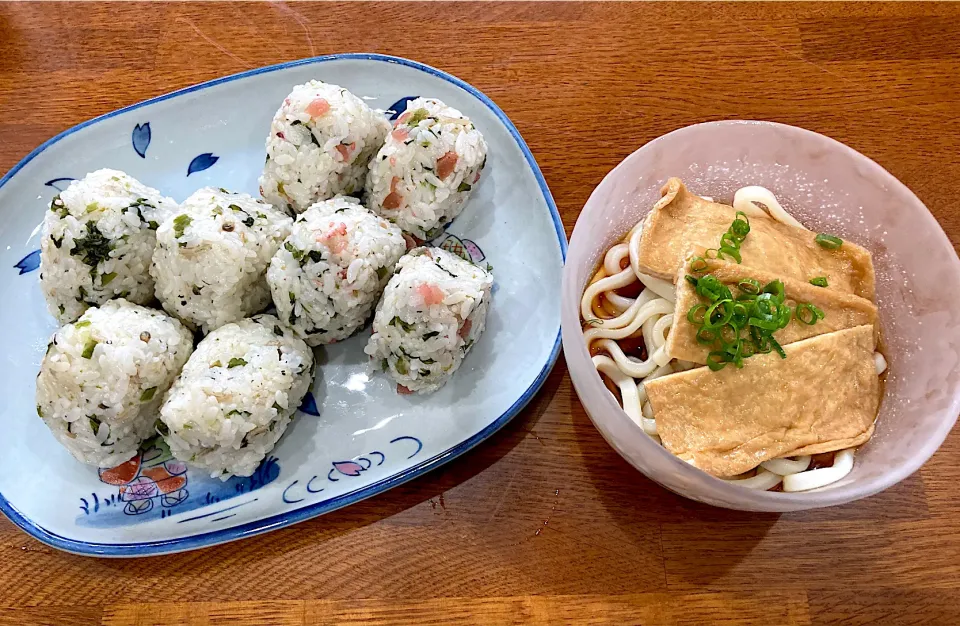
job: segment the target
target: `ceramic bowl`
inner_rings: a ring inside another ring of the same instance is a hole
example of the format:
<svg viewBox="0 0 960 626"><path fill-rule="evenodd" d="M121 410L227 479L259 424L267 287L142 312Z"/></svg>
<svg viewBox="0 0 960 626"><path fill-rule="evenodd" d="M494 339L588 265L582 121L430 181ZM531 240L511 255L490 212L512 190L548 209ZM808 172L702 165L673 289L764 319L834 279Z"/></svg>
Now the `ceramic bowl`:
<svg viewBox="0 0 960 626"><path fill-rule="evenodd" d="M842 504L880 492L911 475L937 450L954 424L960 409L960 261L942 229L920 200L881 166L841 143L811 131L770 122L726 121L689 126L663 136L635 151L606 176L588 200L574 228L563 276L561 321L565 356L575 388L590 418L611 446L642 473L671 491L708 504L740 510L783 512ZM757 184L771 189L787 209L812 230L831 232L867 247L873 255L877 274L877 300L889 370L874 437L858 451L854 470L845 479L816 491L796 493L759 492L723 482L683 462L653 441L623 412L614 396L605 388L588 355L579 324L579 302L584 288L606 250L647 213L659 197L659 189L669 176L679 176L693 192L730 203L737 187Z"/></svg>

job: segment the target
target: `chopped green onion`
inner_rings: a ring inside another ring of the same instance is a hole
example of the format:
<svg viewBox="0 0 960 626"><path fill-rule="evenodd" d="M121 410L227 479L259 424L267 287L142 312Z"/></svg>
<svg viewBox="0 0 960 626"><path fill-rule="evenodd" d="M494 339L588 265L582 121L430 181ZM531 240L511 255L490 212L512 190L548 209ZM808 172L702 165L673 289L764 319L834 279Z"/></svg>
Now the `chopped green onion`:
<svg viewBox="0 0 960 626"><path fill-rule="evenodd" d="M729 322L733 315L732 299L726 299L715 302L707 309L704 318L704 328L711 329L718 328L724 326Z"/></svg>
<svg viewBox="0 0 960 626"><path fill-rule="evenodd" d="M822 287L828 287L828 279L824 276L820 276L814 278L809 281L811 285Z"/></svg>
<svg viewBox="0 0 960 626"><path fill-rule="evenodd" d="M769 340L774 350L779 354L782 359L786 359L786 355L783 349L777 340L771 335L769 338Z"/></svg>
<svg viewBox="0 0 960 626"><path fill-rule="evenodd" d="M823 248L830 250L835 250L840 248L843 244L843 240L835 236L823 233L821 233L815 236L815 242Z"/></svg>
<svg viewBox="0 0 960 626"><path fill-rule="evenodd" d="M98 344L97 340L90 339L86 343L82 352L81 357L85 359L91 359L95 348Z"/></svg>
<svg viewBox="0 0 960 626"><path fill-rule="evenodd" d="M718 259L720 255L725 255L735 260L738 264L742 262L742 258L737 247L729 246L721 246L718 251Z"/></svg>
<svg viewBox="0 0 960 626"><path fill-rule="evenodd" d="M706 260L701 256L695 256L690 261L690 270L696 273L700 273L708 269L708 265Z"/></svg>
<svg viewBox="0 0 960 626"><path fill-rule="evenodd" d="M737 287L743 293L752 295L759 294L761 290L761 285L759 281L751 278L746 278L739 281Z"/></svg>
<svg viewBox="0 0 960 626"><path fill-rule="evenodd" d="M798 320L807 325L813 325L825 316L822 310L810 303L799 303L796 307L795 315Z"/></svg>
<svg viewBox="0 0 960 626"><path fill-rule="evenodd" d="M241 366L247 365L247 361L242 358L236 357L230 359L228 363L228 369L236 367Z"/></svg>
<svg viewBox="0 0 960 626"><path fill-rule="evenodd" d="M404 331L407 332L414 330L415 326L404 321L398 316L394 316L388 324L400 328Z"/></svg>
<svg viewBox="0 0 960 626"><path fill-rule="evenodd" d="M153 399L157 389L157 387L152 387L143 391L140 397L140 402L148 402Z"/></svg>
<svg viewBox="0 0 960 626"><path fill-rule="evenodd" d="M697 342L708 345L713 343L717 338L717 333L710 329L704 328L700 328L696 335Z"/></svg>
<svg viewBox="0 0 960 626"><path fill-rule="evenodd" d="M709 368L713 371L718 371L724 368L727 363L727 357L726 353L719 351L713 351L708 354L706 361Z"/></svg>
<svg viewBox="0 0 960 626"><path fill-rule="evenodd" d="M730 227L728 231L742 241L750 231L749 218L743 211L737 211L735 215L736 218Z"/></svg>
<svg viewBox="0 0 960 626"><path fill-rule="evenodd" d="M302 259L304 255L304 251L297 248L291 243L288 241L284 243L284 249L288 251L292 256L294 260L298 261Z"/></svg>
<svg viewBox="0 0 960 626"><path fill-rule="evenodd" d="M700 303L695 305L688 311L687 316L688 321L692 324L699 325L703 325L705 319L706 305Z"/></svg>
<svg viewBox="0 0 960 626"><path fill-rule="evenodd" d="M784 284L779 280L774 280L769 283L763 288L763 292L768 294L772 294L778 299L782 300L784 296Z"/></svg>
<svg viewBox="0 0 960 626"><path fill-rule="evenodd" d="M794 315L803 323L812 325L824 317L823 311L809 303L798 304L795 309L786 302L784 283L774 279L761 288L760 282L752 278L742 278L737 284L739 295L733 299L729 288L712 274L699 277L685 276L703 301L692 306L687 312L687 320L696 327L696 341L711 349L707 363L715 372L730 362L740 369L745 358L774 351L786 359L786 354L772 334L789 324Z"/></svg>
<svg viewBox="0 0 960 626"><path fill-rule="evenodd" d="M193 220L188 214L181 214L176 217L173 222L175 238L179 238L184 234L185 228L191 224Z"/></svg>

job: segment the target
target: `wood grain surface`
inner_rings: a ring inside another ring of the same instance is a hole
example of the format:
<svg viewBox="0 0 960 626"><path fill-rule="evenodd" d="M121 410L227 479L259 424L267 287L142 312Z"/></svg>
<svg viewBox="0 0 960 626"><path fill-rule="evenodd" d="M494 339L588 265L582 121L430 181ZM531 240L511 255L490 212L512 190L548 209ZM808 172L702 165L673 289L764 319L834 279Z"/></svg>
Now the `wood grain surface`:
<svg viewBox="0 0 960 626"><path fill-rule="evenodd" d="M632 469L603 441L577 402L562 357L539 396L512 423L474 451L409 484L349 508L257 538L180 555L138 560L99 560L66 555L39 544L0 517L0 624L142 625L379 624L956 624L960 621L960 434L955 432L921 472L874 498L834 509L782 515L733 512L696 504L668 493ZM832 136L876 160L917 193L956 243L960 236L960 6L939 4L630 4L533 3L429 4L1 3L0 8L0 171L6 171L40 142L85 119L185 86L262 65L333 52L370 51L410 57L453 73L490 95L516 123L544 171L569 233L593 186L628 153L661 134L692 123L730 118L766 119L798 125Z"/></svg>

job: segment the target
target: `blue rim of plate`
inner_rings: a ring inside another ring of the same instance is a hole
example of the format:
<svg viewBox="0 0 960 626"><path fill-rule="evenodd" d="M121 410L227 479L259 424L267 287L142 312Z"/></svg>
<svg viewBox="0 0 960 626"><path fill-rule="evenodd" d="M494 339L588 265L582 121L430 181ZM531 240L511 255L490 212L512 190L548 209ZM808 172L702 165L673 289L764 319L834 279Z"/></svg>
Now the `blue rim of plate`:
<svg viewBox="0 0 960 626"><path fill-rule="evenodd" d="M449 449L404 471L354 491L311 505L230 528L180 538L149 542L118 544L95 543L75 540L50 532L24 516L0 493L0 510L15 524L39 541L64 551L87 556L112 557L135 557L159 555L202 548L258 535L303 521L355 503L390 489L419 476L468 451L495 433L523 409L542 386L558 358L561 345L560 328L549 358L532 384L506 411L484 429ZM535 158L510 119L491 99L473 86L450 74L427 65L399 57L368 53L343 53L308 58L249 70L184 88L113 111L79 124L58 134L37 147L0 179L0 189L21 169L44 150L72 133L115 116L144 106L247 77L294 67L337 60L368 60L406 66L442 79L464 90L487 106L508 130L520 149L534 174L552 218L560 246L562 260L566 262L567 240L558 210Z"/></svg>

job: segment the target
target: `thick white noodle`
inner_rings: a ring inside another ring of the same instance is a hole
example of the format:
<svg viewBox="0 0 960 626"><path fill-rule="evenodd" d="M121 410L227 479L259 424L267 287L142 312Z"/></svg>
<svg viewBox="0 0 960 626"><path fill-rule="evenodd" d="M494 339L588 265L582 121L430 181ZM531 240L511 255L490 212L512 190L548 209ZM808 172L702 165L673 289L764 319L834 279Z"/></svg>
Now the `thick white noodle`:
<svg viewBox="0 0 960 626"><path fill-rule="evenodd" d="M656 434L656 425L654 420L648 419L643 416L637 386L633 378L621 372L616 363L610 358L599 354L592 359L596 368L614 382L620 390L624 411L649 434Z"/></svg>
<svg viewBox="0 0 960 626"><path fill-rule="evenodd" d="M606 351L612 358L622 373L631 377L641 379L647 376L655 370L658 365L649 352L647 360L642 361L626 356L620 347L615 341L608 339L601 339L596 342L598 347Z"/></svg>
<svg viewBox="0 0 960 626"><path fill-rule="evenodd" d="M604 269L608 276L611 276L620 273L624 268L621 267L621 261L629 255L629 247L625 242L614 246L608 251L604 258Z"/></svg>
<svg viewBox="0 0 960 626"><path fill-rule="evenodd" d="M638 308L632 321L626 326L619 328L608 328L596 325L585 332L584 337L588 346L595 340L603 338L616 339L623 339L632 335L653 315L663 315L673 312L674 305L660 298L645 303Z"/></svg>
<svg viewBox="0 0 960 626"><path fill-rule="evenodd" d="M874 357L877 375L879 376L885 372L887 368L887 362L884 356L879 352L875 352Z"/></svg>
<svg viewBox="0 0 960 626"><path fill-rule="evenodd" d="M675 302L676 294L675 286L672 282L644 274L638 272L637 277L646 288L652 291L662 298L670 302L671 304Z"/></svg>
<svg viewBox="0 0 960 626"><path fill-rule="evenodd" d="M788 492L804 491L825 486L840 480L849 474L854 465L854 449L846 449L836 452L833 466L788 475L783 477L783 491Z"/></svg>
<svg viewBox="0 0 960 626"><path fill-rule="evenodd" d="M653 327L653 333L654 343L657 348L662 347L666 342L668 334L672 326L674 315L673 313L666 315L657 320Z"/></svg>
<svg viewBox="0 0 960 626"><path fill-rule="evenodd" d="M721 479L725 482L735 484L745 488L765 491L774 487L781 482L781 476L761 468L757 471L756 475L748 478Z"/></svg>
<svg viewBox="0 0 960 626"><path fill-rule="evenodd" d="M637 383L638 392L638 396L641 403L647 403L648 398L646 393L645 388L642 382Z"/></svg>
<svg viewBox="0 0 960 626"><path fill-rule="evenodd" d="M644 416L655 422L652 406L649 401L642 404L642 412Z"/></svg>
<svg viewBox="0 0 960 626"><path fill-rule="evenodd" d="M663 315L654 315L647 319L642 326L642 333L645 345L648 351L655 351L663 345L663 342L658 343L655 334L655 327L658 321L662 319ZM662 365L666 363L658 363Z"/></svg>
<svg viewBox="0 0 960 626"><path fill-rule="evenodd" d="M595 297L603 292L610 291L624 287L636 281L636 278L631 270L628 268L613 276L608 276L598 281L587 287L581 300L581 314L584 320L595 320L595 317L592 310L592 304ZM594 324L602 326L607 320L596 320Z"/></svg>
<svg viewBox="0 0 960 626"><path fill-rule="evenodd" d="M794 459L784 458L772 459L761 463L761 467L780 476L785 476L805 471L809 468L811 461L811 456L801 456Z"/></svg>
<svg viewBox="0 0 960 626"><path fill-rule="evenodd" d="M744 212L748 215L764 215L764 211L757 205L761 204L765 206L770 217L779 222L802 229L807 230L801 223L784 210L772 192L761 186L748 186L737 190L734 197L733 206L735 210Z"/></svg>
<svg viewBox="0 0 960 626"><path fill-rule="evenodd" d="M671 363L667 363L667 364L659 367L644 379L644 381L650 380L664 376L669 374L674 373Z"/></svg>
<svg viewBox="0 0 960 626"><path fill-rule="evenodd" d="M609 290L608 292L604 293L604 298L619 312L627 311L636 301L636 299L624 297Z"/></svg>
<svg viewBox="0 0 960 626"><path fill-rule="evenodd" d="M626 310L616 317L611 319L601 320L592 324L593 328L612 329L616 329L623 328L631 324L636 318L641 308L655 297L653 294L647 295L645 289L632 303ZM605 292L609 294L612 292Z"/></svg>

